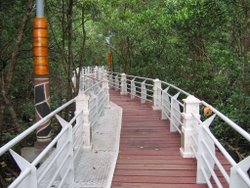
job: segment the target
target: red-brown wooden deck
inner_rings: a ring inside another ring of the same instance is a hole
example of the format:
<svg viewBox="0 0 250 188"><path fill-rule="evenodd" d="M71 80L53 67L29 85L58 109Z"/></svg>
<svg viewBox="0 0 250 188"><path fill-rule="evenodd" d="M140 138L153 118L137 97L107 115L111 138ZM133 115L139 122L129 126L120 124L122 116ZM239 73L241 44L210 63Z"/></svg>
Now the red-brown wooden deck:
<svg viewBox="0 0 250 188"><path fill-rule="evenodd" d="M180 149L180 137L179 133L170 133L169 128L169 122L161 120L160 111L152 111L152 103L140 104L139 99L131 100L129 96L120 96L118 92L110 90L111 101L115 103L123 108L123 114L121 136L119 155L112 184L112 188L169 188L208 187L205 185L196 185L196 163L195 159L185 159L180 156L179 147Z"/></svg>

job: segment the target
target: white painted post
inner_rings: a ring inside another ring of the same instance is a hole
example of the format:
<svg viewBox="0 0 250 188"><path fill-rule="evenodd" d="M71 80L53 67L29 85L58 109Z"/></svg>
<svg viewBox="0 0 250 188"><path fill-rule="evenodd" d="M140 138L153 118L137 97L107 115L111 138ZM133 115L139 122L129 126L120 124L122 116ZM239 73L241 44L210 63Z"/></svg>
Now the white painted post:
<svg viewBox="0 0 250 188"><path fill-rule="evenodd" d="M131 89L130 87L131 93L131 99L134 99L136 94L135 80L135 78L131 80Z"/></svg>
<svg viewBox="0 0 250 188"><path fill-rule="evenodd" d="M89 117L89 96L85 94L81 94L76 97L76 111L82 111L82 116L80 116L76 119L77 123L79 120L82 124L83 122L83 148L86 149L91 149L92 147L92 131L90 126Z"/></svg>
<svg viewBox="0 0 250 188"><path fill-rule="evenodd" d="M107 72L105 69L103 72L103 77L102 88L104 89L105 95L106 98L104 103L106 108L110 108L110 100L109 87L109 83L108 79Z"/></svg>
<svg viewBox="0 0 250 188"><path fill-rule="evenodd" d="M102 74L103 70L102 67L98 67L98 79L100 80L104 79L102 78Z"/></svg>
<svg viewBox="0 0 250 188"><path fill-rule="evenodd" d="M79 136L80 140L80 143L76 146L75 146L76 148L73 148L76 150L77 148L77 147L81 146L83 143L83 139L82 135L84 134L83 128L82 124L83 126L83 108L80 104L80 100L78 103L78 104L77 106L76 104L76 109L74 113L76 116L78 113L82 113L76 118L76 123L75 125L76 127L79 126L78 130L76 134L81 136ZM79 90L79 92L78 96L81 95L83 95L84 91L83 90ZM77 102L75 103L77 104Z"/></svg>
<svg viewBox="0 0 250 188"><path fill-rule="evenodd" d="M152 82L154 82L153 91L153 110L160 110L161 108L161 81L158 79L156 79Z"/></svg>
<svg viewBox="0 0 250 188"><path fill-rule="evenodd" d="M182 157L187 158L193 158L194 156L194 154L191 147L192 145L192 135L194 134L194 130L193 127L198 127L198 123L200 123L193 117L192 113L193 114L197 117L200 118L199 109L200 100L196 98L193 96L189 96L185 99L183 99L184 103L184 111L182 114L183 121L183 125L181 129L181 146L180 150Z"/></svg>
<svg viewBox="0 0 250 188"><path fill-rule="evenodd" d="M118 91L119 89L119 78L118 73L115 77L115 91Z"/></svg>
<svg viewBox="0 0 250 188"><path fill-rule="evenodd" d="M79 93L83 93L85 88L85 80L84 82L85 79L84 74L82 74L80 75L79 88Z"/></svg>
<svg viewBox="0 0 250 188"><path fill-rule="evenodd" d="M112 88L114 87L114 81L112 72L111 72L108 77L109 81L109 87ZM105 71L106 71L106 70L105 69Z"/></svg>
<svg viewBox="0 0 250 188"><path fill-rule="evenodd" d="M76 75L74 70L72 79L73 87L75 88L72 88L72 93L76 87Z"/></svg>
<svg viewBox="0 0 250 188"><path fill-rule="evenodd" d="M96 65L93 70L93 76L94 78L98 79L98 67Z"/></svg>
<svg viewBox="0 0 250 188"><path fill-rule="evenodd" d="M248 157L238 163L238 164L231 168L230 179L230 181L229 188L233 188L237 187L244 188L249 188L250 186L250 178L248 174L247 173L248 170L250 170L250 156L248 156Z"/></svg>
<svg viewBox="0 0 250 188"><path fill-rule="evenodd" d="M126 75L127 74L123 73L121 75L121 90L120 94L123 95L127 95L127 80Z"/></svg>
<svg viewBox="0 0 250 188"><path fill-rule="evenodd" d="M145 82L144 80L141 84L141 104L144 104L146 102L147 92Z"/></svg>

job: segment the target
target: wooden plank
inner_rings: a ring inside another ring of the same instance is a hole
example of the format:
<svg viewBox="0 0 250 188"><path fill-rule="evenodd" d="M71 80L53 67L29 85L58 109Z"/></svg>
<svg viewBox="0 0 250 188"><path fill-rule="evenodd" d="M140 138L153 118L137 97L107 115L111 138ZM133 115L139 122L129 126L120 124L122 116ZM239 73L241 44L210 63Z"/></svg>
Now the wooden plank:
<svg viewBox="0 0 250 188"><path fill-rule="evenodd" d="M153 111L150 103L143 105L140 104L138 99L132 101L126 97L120 97L118 94L111 90L111 100L123 108L123 115L119 155L114 177L113 180L113 187L166 187L176 185L176 187L182 187L183 183L193 185L196 187L200 187L195 184L196 168L196 161L193 159L183 159L180 155L179 151L180 145L180 135L177 133L169 133L169 121L162 121L160 111Z"/></svg>
<svg viewBox="0 0 250 188"><path fill-rule="evenodd" d="M154 165L159 164L159 165L166 164L189 164L196 165L196 162L193 160L185 160L185 161L178 159L180 160L176 159L172 159L168 160L160 159L155 158L150 160L146 159L120 159L119 157L119 160L117 164L156 164Z"/></svg>
<svg viewBox="0 0 250 188"><path fill-rule="evenodd" d="M156 175L160 177L161 176L166 177L166 178L171 176L175 176L180 177L184 176L191 177L189 176L195 177L196 175L196 170L137 170L133 169L129 170L125 169L117 169L116 174L118 176L130 176L128 175L137 176L154 176Z"/></svg>
<svg viewBox="0 0 250 188"><path fill-rule="evenodd" d="M155 176L116 176L113 178L113 182L119 182L136 183L157 183L174 184L191 184L195 182L195 177L182 177L170 176L166 178L166 177L157 176L153 175Z"/></svg>
<svg viewBox="0 0 250 188"><path fill-rule="evenodd" d="M114 188L207 188L207 186L206 185L196 184L170 184L150 183L127 183L121 182L123 183L116 182L111 186Z"/></svg>
<svg viewBox="0 0 250 188"><path fill-rule="evenodd" d="M112 185L113 188L159 188L178 188L195 187L193 188L207 187L207 185L201 184L196 184L196 160L191 158L185 159L180 156L179 148L181 147L180 142L180 137L179 133L170 133L169 121L167 120L161 121L161 112L152 110L152 103L140 104L140 100L137 98L131 101L130 96L120 96L118 91L110 90L111 100L123 108L123 114L121 135L120 144L120 150ZM230 166L223 156L218 151L217 156L218 158L226 168L227 172L230 170ZM215 166L215 170L221 180L224 188L228 186L218 169ZM211 177L212 182L215 188L214 182Z"/></svg>

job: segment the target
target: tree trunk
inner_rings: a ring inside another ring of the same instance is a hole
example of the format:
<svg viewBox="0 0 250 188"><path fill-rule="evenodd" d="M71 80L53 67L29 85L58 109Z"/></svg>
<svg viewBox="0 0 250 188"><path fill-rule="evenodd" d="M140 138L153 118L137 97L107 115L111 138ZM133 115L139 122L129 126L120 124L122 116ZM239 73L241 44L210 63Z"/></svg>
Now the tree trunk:
<svg viewBox="0 0 250 188"><path fill-rule="evenodd" d="M76 88L74 92L74 95L77 95L79 90L80 82L80 74L82 70L83 64L84 66L85 51L86 37L85 20L85 5L83 0L82 7L82 43L80 53L80 58L79 69L78 74L76 71L75 74L77 79L76 80Z"/></svg>
<svg viewBox="0 0 250 188"><path fill-rule="evenodd" d="M20 26L18 30L17 35L15 39L14 48L11 55L11 59L10 62L6 68L7 68L6 72L4 75L4 70L1 74L1 88L0 86L1 91L1 95L0 108L1 108L0 113L0 131L2 131L3 125L3 119L6 107L8 107L12 120L16 130L20 130L20 127L18 123L17 115L13 106L10 100L9 99L10 92L10 88L14 73L17 62L17 57L19 53L20 48L22 44L25 29L29 20L29 18L33 8L33 0L28 0L25 10L23 18Z"/></svg>
<svg viewBox="0 0 250 188"><path fill-rule="evenodd" d="M246 104L246 102L245 97L248 96L249 92L249 71L248 55L248 51L250 38L250 34L249 30L250 24L250 13L249 15L250 6L247 1L248 0L243 0L242 3L243 14L244 14L243 36L242 46L243 50L243 55L242 53L243 59L242 64L243 74L242 87L244 95L245 95L244 100L244 104Z"/></svg>
<svg viewBox="0 0 250 188"><path fill-rule="evenodd" d="M26 5L24 17L23 16L22 22L19 28L16 38L14 46L14 49L11 55L11 61L9 65L8 64L8 69L6 74L5 83L5 91L7 95L9 92L9 90L13 76L15 67L17 62L17 58L22 42L24 34L25 29L27 24L29 20L29 18L33 8L33 0L29 0Z"/></svg>
<svg viewBox="0 0 250 188"><path fill-rule="evenodd" d="M67 36L68 48L67 69L68 89L67 91L68 95L68 100L72 98L72 80L71 82L72 74L73 56L72 44L72 40L73 32L72 27L73 9L73 0L69 0L68 2L67 17Z"/></svg>

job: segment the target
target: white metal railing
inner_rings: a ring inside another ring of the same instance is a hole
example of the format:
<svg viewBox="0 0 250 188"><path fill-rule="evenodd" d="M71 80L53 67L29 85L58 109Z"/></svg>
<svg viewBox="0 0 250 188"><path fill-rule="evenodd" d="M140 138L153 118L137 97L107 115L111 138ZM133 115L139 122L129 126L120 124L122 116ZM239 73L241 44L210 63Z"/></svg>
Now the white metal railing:
<svg viewBox="0 0 250 188"><path fill-rule="evenodd" d="M116 72L109 72L109 85L117 90L120 89L122 95L130 94L132 100L136 97L141 98L141 103L152 102L153 109L157 110L161 110L162 120L170 120L170 132L179 132L181 135L181 145L180 152L182 156L186 158L193 157L197 158L197 183L206 183L210 187L225 187L236 188L240 187L245 188L250 187L250 178L247 173L250 168L250 156L237 163L230 155L219 141L209 129L209 124L217 122L214 121L215 117L219 118L225 122L229 126L230 126L249 142L250 142L250 134L244 130L238 125L210 105L203 101L201 101L185 91L169 83L155 79L123 74ZM200 120L200 106L202 105L210 109L214 115L203 121ZM230 171L224 167L218 155L223 155L230 166ZM221 175L219 175L218 170Z"/></svg>
<svg viewBox="0 0 250 188"><path fill-rule="evenodd" d="M6 144L0 148L0 156L9 151L20 168L21 172L17 178L12 183L9 187L12 188L16 187L21 188L25 188L30 187L34 188L39 187L72 187L74 182L74 161L81 148L91 148L91 128L96 124L104 109L109 103L108 85L108 81L105 75L105 70L101 67L93 69L89 67L83 69L80 78L80 90L78 96L61 106L23 132ZM50 119L54 117L61 126L61 130L53 139L32 162L26 160L12 149L17 144L31 134L41 125ZM75 104L75 113L69 122L60 117L59 113L61 112L72 104Z"/></svg>
<svg viewBox="0 0 250 188"><path fill-rule="evenodd" d="M228 125L237 132L244 138L249 142L250 140L250 135L244 130L239 126L223 114L210 105L205 102L206 101L201 101L201 105L208 107L214 115L202 122L195 114L191 114L196 120L199 126L193 127L194 132L199 136L196 141L193 135L192 149L196 157L199 170L197 170L197 176L198 182L203 183L207 183L209 187L213 187L211 181L210 176L215 181L216 186L221 188L224 187L223 181L226 181L226 185L233 187L250 187L250 178L247 174L247 172L250 168L250 155L243 160L238 163L236 162L209 129L209 127L213 122L213 126L216 126L215 121L216 118L222 121ZM218 157L218 151L224 156L230 166L230 171L226 170ZM217 167L221 174L222 174L223 178L219 178L213 170Z"/></svg>
<svg viewBox="0 0 250 188"><path fill-rule="evenodd" d="M195 157L197 160L197 183L205 183L210 187L216 186L221 187L229 186L230 188L241 187L250 187L250 180L247 173L250 167L250 156L237 163L230 155L219 141L208 128L211 123L216 124L215 118L219 118L236 131L249 143L250 141L250 135L244 130L227 117L207 103L198 99L175 86L161 80L110 72L107 74L103 67L87 67L82 70L80 77L80 91L78 96L55 110L5 145L0 148L0 156L9 151L14 158L21 169L21 173L10 186L11 187L43 187L70 187L74 181L74 167L73 162L82 147L87 148L91 148L91 129L97 122L98 118L102 115L104 107L108 105L109 101L109 95L108 90L109 86L117 90L120 90L122 95L131 94L131 99L140 98L141 103L151 102L154 110L161 110L162 120L170 120L170 131L181 133L181 145L180 152L183 157ZM31 162L26 161L25 159L11 149L22 140L34 131L42 124L55 116L62 129L43 151ZM68 122L59 116L60 112L74 103L77 107L73 118ZM200 118L200 106L202 105L210 109L214 114L202 122ZM230 171L226 169L218 156L222 154L230 166ZM221 175L217 175L219 170Z"/></svg>

